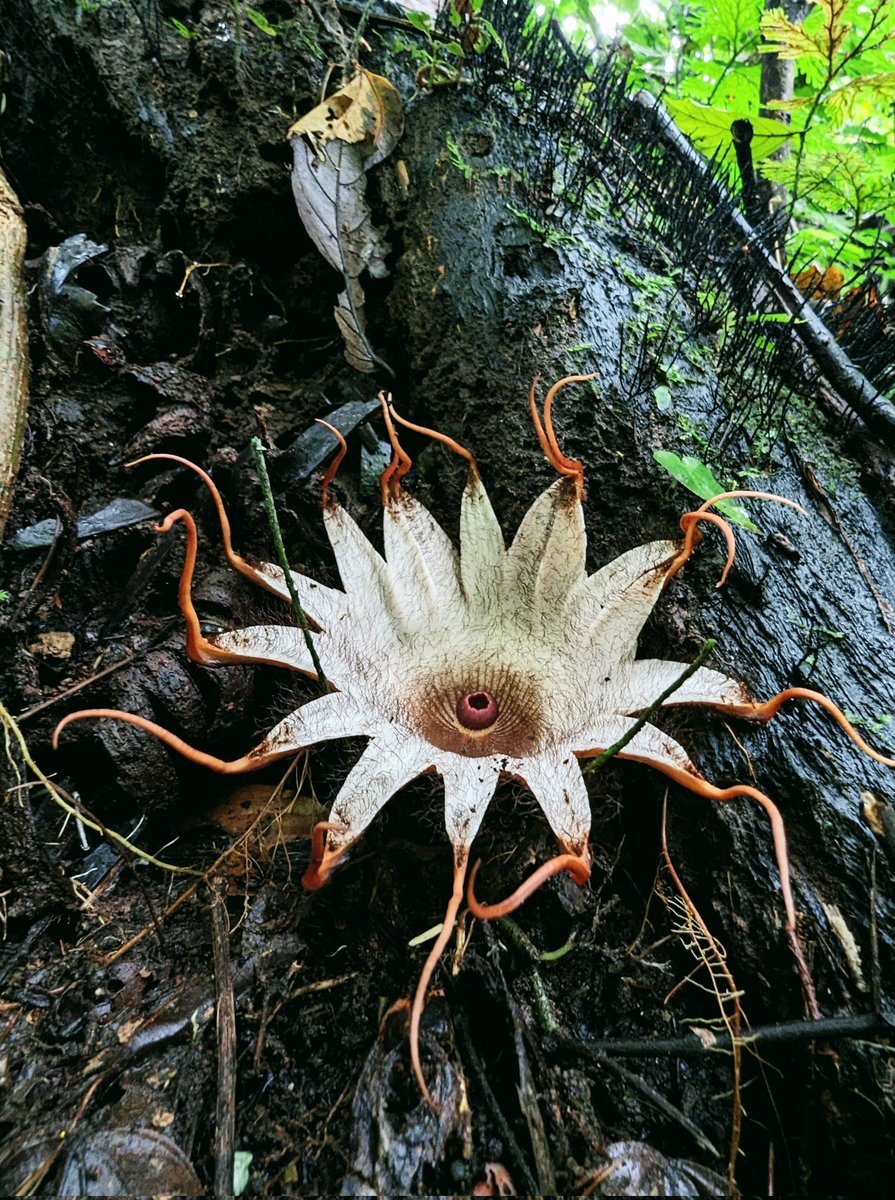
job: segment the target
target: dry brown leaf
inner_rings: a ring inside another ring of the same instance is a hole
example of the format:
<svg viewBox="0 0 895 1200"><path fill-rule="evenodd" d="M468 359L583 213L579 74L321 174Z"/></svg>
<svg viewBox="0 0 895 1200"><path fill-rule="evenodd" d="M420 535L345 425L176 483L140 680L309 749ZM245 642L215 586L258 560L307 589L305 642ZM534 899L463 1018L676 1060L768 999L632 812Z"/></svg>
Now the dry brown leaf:
<svg viewBox="0 0 895 1200"><path fill-rule="evenodd" d="M363 144L368 167L380 161L390 153L403 131L403 113L400 95L387 78L361 69L346 86L329 97L291 127L286 138L306 136L319 159L324 157L323 147L334 138L348 144Z"/></svg>
<svg viewBox="0 0 895 1200"><path fill-rule="evenodd" d="M358 278L365 270L378 279L388 273L385 258L390 248L382 233L373 224L371 211L365 199L366 172L393 150L404 129L400 95L387 79L362 70L347 85L292 126L289 132L294 158L292 181L297 208L306 230L325 259L342 275L345 285L334 313L346 346L345 357L358 371L371 372L378 360L365 333L364 294Z"/></svg>

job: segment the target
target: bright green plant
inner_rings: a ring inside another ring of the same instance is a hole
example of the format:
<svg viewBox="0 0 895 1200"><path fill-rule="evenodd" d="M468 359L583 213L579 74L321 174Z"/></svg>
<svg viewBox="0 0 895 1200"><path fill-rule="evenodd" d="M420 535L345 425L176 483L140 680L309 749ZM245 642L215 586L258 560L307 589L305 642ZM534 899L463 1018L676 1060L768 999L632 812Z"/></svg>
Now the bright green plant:
<svg viewBox="0 0 895 1200"><path fill-rule="evenodd" d="M869 275L895 283L895 4L890 0L816 0L803 24L790 21L781 8L765 11L764 0L707 0L696 5L679 0L617 0L611 5L583 0L553 0L552 12L589 50L595 41L607 42L607 20L612 15L630 57L631 85L645 87L660 95L679 126L707 156L720 160L732 186L739 186L729 126L734 119L748 119L753 126L752 155L759 174L782 189L796 227L787 247L788 260L840 267L845 288ZM760 93L764 57L773 53L795 64L794 94L762 104ZM767 114L778 110L780 121Z"/></svg>

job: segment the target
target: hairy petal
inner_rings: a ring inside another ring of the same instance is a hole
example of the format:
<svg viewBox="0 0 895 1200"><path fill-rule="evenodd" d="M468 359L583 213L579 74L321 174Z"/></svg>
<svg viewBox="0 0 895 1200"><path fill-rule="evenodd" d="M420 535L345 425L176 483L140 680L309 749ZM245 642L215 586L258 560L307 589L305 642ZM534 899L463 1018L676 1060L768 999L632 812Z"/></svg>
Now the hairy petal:
<svg viewBox="0 0 895 1200"><path fill-rule="evenodd" d="M690 760L685 750L674 739L654 726L647 724L635 734L631 741L618 753L618 758L643 762L660 769L669 768L702 779L701 773ZM608 715L592 727L583 730L574 738L575 753L578 758L593 757L608 749L621 739L636 723L633 718L615 715Z"/></svg>
<svg viewBox="0 0 895 1200"><path fill-rule="evenodd" d="M590 801L578 762L571 749L558 747L554 753L520 760L506 768L527 784L545 815L556 837L569 853L579 855L585 852L591 821Z"/></svg>
<svg viewBox="0 0 895 1200"><path fill-rule="evenodd" d="M643 659L622 666L612 674L611 689L619 712L636 713L648 707L684 673L687 664L670 661ZM751 703L750 693L744 684L709 668L700 668L664 702L666 706L677 705L705 705L720 708L740 708Z"/></svg>
<svg viewBox="0 0 895 1200"><path fill-rule="evenodd" d="M347 615L347 602L345 594L337 589L331 588L295 571L290 572L303 610L314 622L325 629L335 624ZM290 604L291 598L284 573L278 565L265 562L250 564L258 577L257 582Z"/></svg>
<svg viewBox="0 0 895 1200"><path fill-rule="evenodd" d="M247 662L283 666L316 677L316 672L301 629L291 626L259 625L210 636L206 640L213 646ZM333 664L327 651L331 648L325 634L311 634L325 672Z"/></svg>
<svg viewBox="0 0 895 1200"><path fill-rule="evenodd" d="M258 746L251 752L251 756L283 755L301 750L320 742L346 737L367 736L376 731L382 720L341 692L333 692L311 701L293 712L276 725Z"/></svg>
<svg viewBox="0 0 895 1200"><path fill-rule="evenodd" d="M378 641L391 639L393 622L390 617L398 607L385 562L366 537L352 517L339 504L324 508L324 523L330 540L346 595L346 603L351 623L358 623L358 633L367 638L371 627L375 629Z"/></svg>
<svg viewBox="0 0 895 1200"><path fill-rule="evenodd" d="M345 828L328 833L328 845L332 851L341 851L362 834L391 796L434 765L438 752L426 743L398 726L380 723L367 747L346 778L332 806L329 821Z"/></svg>
<svg viewBox="0 0 895 1200"><path fill-rule="evenodd" d="M459 755L443 754L435 765L443 778L445 791L445 822L449 838L455 850L462 847L468 849L477 833L483 817L496 789L500 768L495 758L465 758Z"/></svg>
<svg viewBox="0 0 895 1200"><path fill-rule="evenodd" d="M425 507L406 492L400 491L389 499L384 511L384 542L386 558L395 596L401 603L405 626L414 629L425 628L446 611L455 610L460 598L460 583L458 555L446 533Z"/></svg>
<svg viewBox="0 0 895 1200"><path fill-rule="evenodd" d="M658 599L675 554L675 545L669 541L658 541L633 548L618 557L588 578L572 592L565 609L571 649L576 655L586 655L594 662L607 664L634 659L638 636Z"/></svg>
<svg viewBox="0 0 895 1200"><path fill-rule="evenodd" d="M471 474L462 497L460 521L460 539L461 545L460 568L463 592L471 611L486 615L495 610L500 602L503 567L506 554L502 532L482 482L477 475Z"/></svg>
<svg viewBox="0 0 895 1200"><path fill-rule="evenodd" d="M576 481L565 477L556 482L536 499L524 517L507 555L503 591L505 602L516 601L517 615L539 625L545 616L557 618L556 608L572 589L584 583L586 539L583 516Z"/></svg>

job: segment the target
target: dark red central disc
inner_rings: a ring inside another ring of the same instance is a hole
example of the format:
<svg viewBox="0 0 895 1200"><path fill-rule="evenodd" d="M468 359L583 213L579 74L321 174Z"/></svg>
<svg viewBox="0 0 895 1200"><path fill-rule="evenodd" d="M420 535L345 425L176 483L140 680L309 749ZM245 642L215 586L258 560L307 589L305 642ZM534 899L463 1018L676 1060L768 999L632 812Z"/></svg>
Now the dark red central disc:
<svg viewBox="0 0 895 1200"><path fill-rule="evenodd" d="M488 691L481 690L466 694L458 700L456 710L457 717L461 725L472 730L479 730L487 728L494 724L499 714L499 708L495 697Z"/></svg>

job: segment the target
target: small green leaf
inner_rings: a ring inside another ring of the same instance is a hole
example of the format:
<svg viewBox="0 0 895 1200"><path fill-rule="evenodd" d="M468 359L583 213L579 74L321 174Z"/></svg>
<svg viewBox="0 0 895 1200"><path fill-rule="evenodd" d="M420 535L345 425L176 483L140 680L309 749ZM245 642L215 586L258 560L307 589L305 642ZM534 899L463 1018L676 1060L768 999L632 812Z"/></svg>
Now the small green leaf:
<svg viewBox="0 0 895 1200"><path fill-rule="evenodd" d="M691 456L680 457L672 452L657 449L654 453L655 460L675 479L703 500L709 500L727 490L724 486L719 483L708 466L700 460ZM732 501L722 501L717 504L717 509L732 522L754 533L761 532L742 507Z"/></svg>
<svg viewBox="0 0 895 1200"><path fill-rule="evenodd" d="M233 1195L239 1197L247 1186L249 1181L250 1166L254 1156L250 1151L236 1150L233 1156Z"/></svg>
<svg viewBox="0 0 895 1200"><path fill-rule="evenodd" d="M271 37L278 37L278 32L262 12L251 7L246 7L244 11L249 20L262 32Z"/></svg>
<svg viewBox="0 0 895 1200"><path fill-rule="evenodd" d="M791 128L772 118L764 118L748 112L721 111L713 106L703 105L691 100L666 97L664 102L679 127L708 158L721 157L732 149L731 123L737 119L751 122L753 133L751 145L753 159L759 162L777 150L793 134Z"/></svg>
<svg viewBox="0 0 895 1200"><path fill-rule="evenodd" d="M405 15L410 24L422 32L427 34L431 32L432 26L432 21L431 17L428 13L408 10Z"/></svg>
<svg viewBox="0 0 895 1200"><path fill-rule="evenodd" d="M664 412L668 411L671 406L671 396L670 389L664 385L655 386L653 394L658 410Z"/></svg>
<svg viewBox="0 0 895 1200"><path fill-rule="evenodd" d="M175 17L170 17L170 22L178 34L183 38L187 40L197 39L198 34L194 31L190 30L186 24Z"/></svg>

